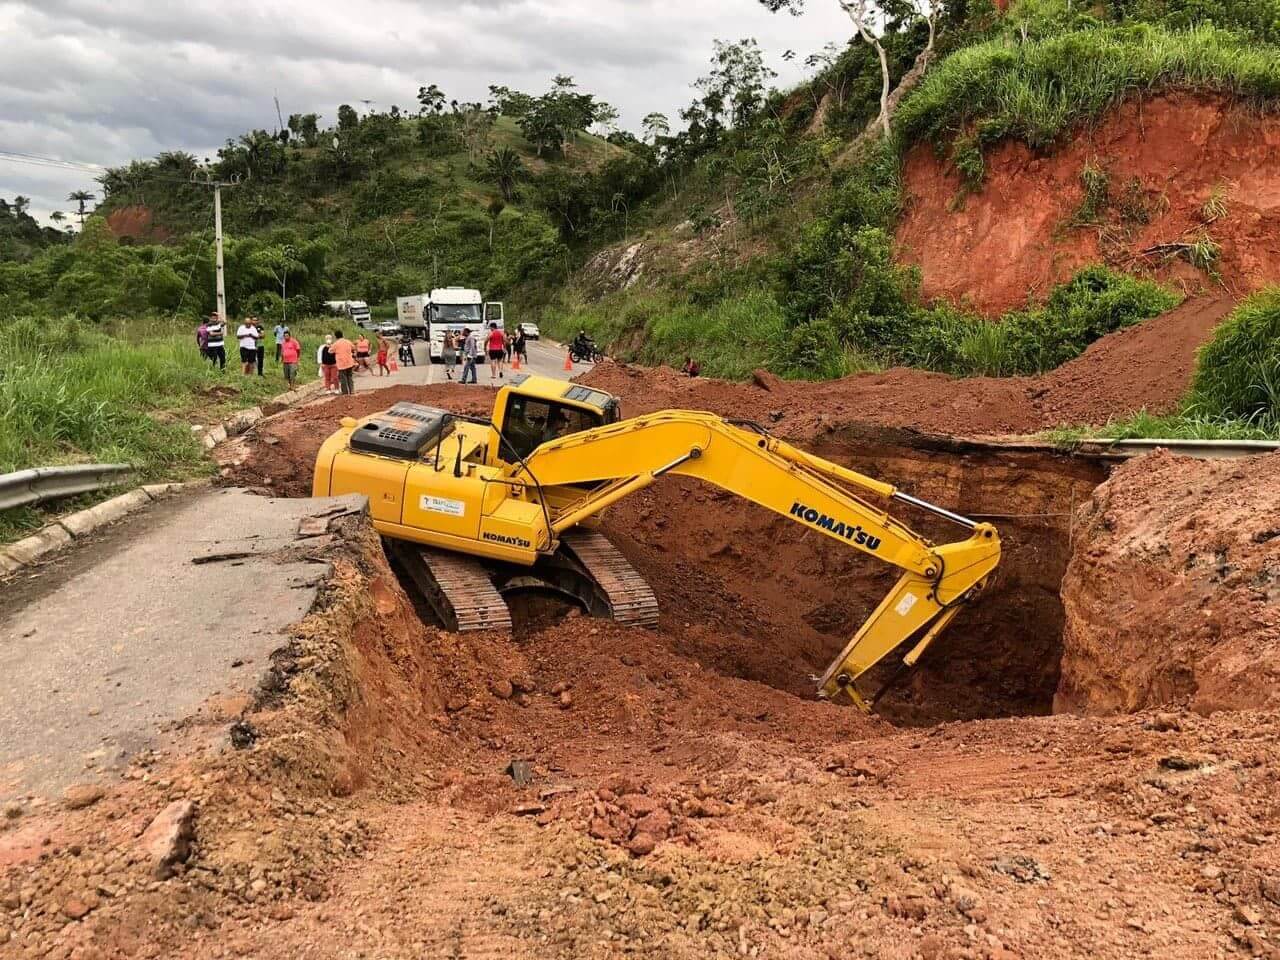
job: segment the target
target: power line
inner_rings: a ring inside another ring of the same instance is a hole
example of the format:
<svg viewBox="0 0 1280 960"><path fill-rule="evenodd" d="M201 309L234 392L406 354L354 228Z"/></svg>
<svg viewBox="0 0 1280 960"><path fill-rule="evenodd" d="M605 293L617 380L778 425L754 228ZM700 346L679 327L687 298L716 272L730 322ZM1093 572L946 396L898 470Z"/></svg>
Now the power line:
<svg viewBox="0 0 1280 960"><path fill-rule="evenodd" d="M0 161L5 161L53 169L61 169L78 172L88 172L100 175L109 172L110 168L98 164L84 163L21 153L14 151L0 150ZM191 184L190 178L172 177L159 174L150 174L132 182L164 182L184 184Z"/></svg>

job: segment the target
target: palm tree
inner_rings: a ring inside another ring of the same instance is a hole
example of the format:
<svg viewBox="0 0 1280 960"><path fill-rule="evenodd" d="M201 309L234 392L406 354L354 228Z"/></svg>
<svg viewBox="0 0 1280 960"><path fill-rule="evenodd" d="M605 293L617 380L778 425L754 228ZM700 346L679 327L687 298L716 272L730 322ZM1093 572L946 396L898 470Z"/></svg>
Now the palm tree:
<svg viewBox="0 0 1280 960"><path fill-rule="evenodd" d="M504 200L511 201L515 199L517 184L525 177L525 168L519 155L509 147L505 147L500 150L492 152L487 159L486 170L489 177L498 187Z"/></svg>
<svg viewBox="0 0 1280 960"><path fill-rule="evenodd" d="M54 210L56 211L51 212L49 216L50 220L56 225L60 225L65 219L65 214L61 211Z"/></svg>
<svg viewBox="0 0 1280 960"><path fill-rule="evenodd" d="M68 194L67 200L78 204L78 212L81 228L84 226L85 208L86 202L90 201L94 198L94 194L90 192L82 190L78 190Z"/></svg>

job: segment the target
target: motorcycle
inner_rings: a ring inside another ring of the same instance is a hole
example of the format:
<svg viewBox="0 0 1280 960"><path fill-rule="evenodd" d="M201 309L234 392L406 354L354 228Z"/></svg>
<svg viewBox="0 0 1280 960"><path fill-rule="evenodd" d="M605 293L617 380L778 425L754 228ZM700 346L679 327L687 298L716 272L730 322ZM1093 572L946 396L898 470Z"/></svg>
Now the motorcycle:
<svg viewBox="0 0 1280 960"><path fill-rule="evenodd" d="M596 363L601 362L604 358L603 352L593 343L581 344L575 343L570 346L570 353L571 359L575 362L588 362Z"/></svg>

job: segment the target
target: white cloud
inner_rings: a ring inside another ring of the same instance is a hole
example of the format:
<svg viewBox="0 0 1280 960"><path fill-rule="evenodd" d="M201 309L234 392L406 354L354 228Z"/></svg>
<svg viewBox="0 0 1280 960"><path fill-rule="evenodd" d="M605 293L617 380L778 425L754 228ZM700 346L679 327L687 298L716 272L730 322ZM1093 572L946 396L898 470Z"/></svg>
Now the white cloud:
<svg viewBox="0 0 1280 960"><path fill-rule="evenodd" d="M0 36L5 37L0 66L0 149L110 166L176 148L208 157L224 140L254 127L275 128L274 94L285 113L315 111L332 123L338 104L374 100L378 108L415 106L417 86L433 82L458 99L484 99L491 83L540 93L555 73L571 73L582 87L619 107L623 124L634 129L651 109L674 115L691 97L690 83L707 68L713 39L758 38L784 87L800 79L803 55L849 35L849 25L834 0L812 0L804 17L768 14L755 0L338 0L25 0L0 0ZM0 196L30 195L36 216L67 207L64 197L73 189L96 189L91 176L0 161ZM801 54L788 65L780 57L790 48Z"/></svg>

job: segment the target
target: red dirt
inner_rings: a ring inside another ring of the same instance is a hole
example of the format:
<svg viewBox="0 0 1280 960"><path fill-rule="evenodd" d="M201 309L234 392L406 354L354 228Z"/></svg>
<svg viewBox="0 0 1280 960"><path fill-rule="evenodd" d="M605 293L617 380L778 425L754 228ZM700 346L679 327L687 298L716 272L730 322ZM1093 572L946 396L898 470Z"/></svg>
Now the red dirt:
<svg viewBox="0 0 1280 960"><path fill-rule="evenodd" d="M113 210L107 217L107 227L115 237L138 242L161 243L167 241L173 235L165 228L154 224L151 210L146 205L130 205Z"/></svg>
<svg viewBox="0 0 1280 960"><path fill-rule="evenodd" d="M863 956L888 960L1030 960L1036 958L1270 956L1280 912L1279 846L1268 841L1279 823L1280 728L1274 715L1164 716L1112 719L1057 717L959 724L900 734L846 709L803 701L762 685L709 674L671 647L680 632L651 633L578 618L519 641L484 635L448 636L420 625L368 533L346 527L323 601L276 660L289 688L280 703L245 713L259 737L248 751L214 749L158 760L91 808L0 821L0 844L30 851L0 876L0 957L104 960L128 957L445 957L651 958ZM199 801L195 854L171 880L153 880L135 839L154 812L178 797ZM512 757L530 760L534 780L521 789L502 771Z"/></svg>
<svg viewBox="0 0 1280 960"><path fill-rule="evenodd" d="M927 144L909 154L904 173L908 208L897 232L901 258L922 267L925 296L967 301L982 312L997 314L1041 296L1085 264L1107 260L1130 269L1147 269L1196 290L1209 280L1182 260L1168 261L1141 253L1158 244L1188 241L1204 231L1222 246L1218 267L1226 284L1237 296L1280 278L1280 118L1257 114L1215 98L1179 94L1129 100L1094 127L1084 129L1049 156L1039 156L1020 143L1005 142L988 151L986 180L976 193L965 195L962 177ZM1081 172L1087 164L1109 172L1113 204L1100 225L1070 226L1083 200ZM1202 208L1215 190L1223 192L1227 214L1210 223ZM1147 223L1119 212L1126 195L1140 200Z"/></svg>
<svg viewBox="0 0 1280 960"><path fill-rule="evenodd" d="M1078 519L1078 544L1061 589L1066 613L1063 671L1055 706L1059 710L1094 713L1127 712L1177 702L1202 712L1280 707L1280 455L1234 461L1198 461L1160 453L1125 465L1097 489Z"/></svg>
<svg viewBox="0 0 1280 960"><path fill-rule="evenodd" d="M753 387L702 378L690 379L664 367L656 370L604 363L585 375L582 381L622 396L626 414L637 414L667 407L705 409L775 425L780 434L803 439L851 422L915 429L931 433L969 436L1030 433L1061 425L1100 424L1143 410L1160 414L1174 410L1188 388L1197 350L1232 307L1229 297L1194 297L1167 314L1099 339L1080 357L1041 377L957 378L905 368L853 376L827 383L786 382L764 373Z"/></svg>

